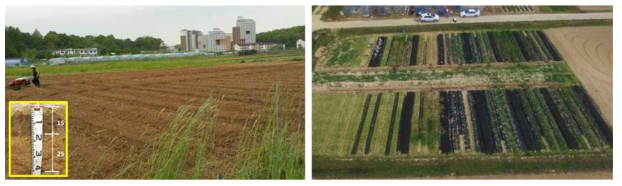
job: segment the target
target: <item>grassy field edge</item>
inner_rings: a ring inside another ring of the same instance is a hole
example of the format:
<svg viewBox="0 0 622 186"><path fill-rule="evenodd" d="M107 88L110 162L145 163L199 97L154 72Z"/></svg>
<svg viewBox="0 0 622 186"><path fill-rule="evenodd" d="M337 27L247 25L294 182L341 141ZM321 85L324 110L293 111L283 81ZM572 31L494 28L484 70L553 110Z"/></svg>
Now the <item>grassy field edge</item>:
<svg viewBox="0 0 622 186"><path fill-rule="evenodd" d="M346 159L321 156L312 156L313 174L314 179L337 179L386 178L401 178L463 176L477 176L486 175L509 174L549 173L554 172L558 173L603 170L613 170L613 153L609 151L603 152L587 153L577 156L572 156L545 154L541 154L524 157L517 157L509 155L498 155L494 158L462 157L465 155L453 155L438 157L437 159L428 161L424 159L419 159L411 157L395 158L358 158Z"/></svg>

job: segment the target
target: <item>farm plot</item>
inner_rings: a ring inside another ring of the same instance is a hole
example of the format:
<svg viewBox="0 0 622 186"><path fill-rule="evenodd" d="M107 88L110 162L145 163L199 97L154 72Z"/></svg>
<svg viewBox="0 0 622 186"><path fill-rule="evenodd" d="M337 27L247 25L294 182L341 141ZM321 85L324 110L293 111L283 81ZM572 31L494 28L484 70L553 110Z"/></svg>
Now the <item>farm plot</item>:
<svg viewBox="0 0 622 186"><path fill-rule="evenodd" d="M431 32L426 32L413 35L398 35L377 37L372 35L366 36L357 36L353 38L338 40L331 45L327 59L322 67L331 68L381 67L391 67L395 68L413 66L459 65L480 64L499 62L534 62L557 61L562 60L555 47L551 44L547 35L538 30L507 30L505 31L496 31L452 32L445 33ZM369 42L373 39L373 43Z"/></svg>
<svg viewBox="0 0 622 186"><path fill-rule="evenodd" d="M461 64L492 63L490 62L517 62L540 61L560 61L561 59L556 50L550 43L546 35L539 31L492 31L490 32L453 33L437 34L438 51L438 65Z"/></svg>
<svg viewBox="0 0 622 186"><path fill-rule="evenodd" d="M550 37L551 41L559 50L560 54L564 56L565 60L572 71L583 85L594 101L602 112L605 120L609 125L613 125L613 35L613 26L604 26L602 27L572 27L544 30L546 36Z"/></svg>
<svg viewBox="0 0 622 186"><path fill-rule="evenodd" d="M370 54L366 54L367 46L369 45L367 37L355 37L341 40L330 45L328 49L324 50L327 56L326 62L325 60L322 67L329 68L356 67L360 66L362 60L368 60L367 56ZM372 52L372 55L376 55L376 53ZM384 41L386 42L386 38Z"/></svg>
<svg viewBox="0 0 622 186"><path fill-rule="evenodd" d="M392 93L385 92L381 93L336 93L314 94L313 98L314 104L314 120L313 133L314 139L313 154L343 157L348 156L377 156L407 154L428 153L436 151L439 137L438 126L438 110L438 95L421 92L398 92ZM322 105L338 105L327 109L320 109ZM339 112L345 110L348 112Z"/></svg>
<svg viewBox="0 0 622 186"><path fill-rule="evenodd" d="M388 46L388 50L384 55L385 60L379 66L388 66L393 67L423 65L457 65L478 64L498 62L521 62L544 61L560 61L562 60L554 46L550 42L548 38L542 31L524 30L518 30L516 31L499 31L477 32L449 33L423 33L418 35L406 36L395 36L390 39ZM372 58L369 67L376 67L374 60L377 60ZM380 52L380 47L375 48ZM411 51L409 56L407 50Z"/></svg>
<svg viewBox="0 0 622 186"><path fill-rule="evenodd" d="M383 59L385 47L387 45L388 37L378 37L375 46L372 51L371 57L369 62L368 67L377 67L381 65L381 60Z"/></svg>
<svg viewBox="0 0 622 186"><path fill-rule="evenodd" d="M569 87L528 89L485 90L467 91L468 99L468 108L470 108L472 128L476 152L489 154L494 153L520 151L564 151L569 149L576 150L599 150L613 148L611 130L606 124L602 123L602 117L598 111L589 112L593 104L590 98L585 96L583 88L578 86ZM463 140L455 140L471 130L462 130L466 123L463 119L464 107L459 93L454 91L441 92L441 103L443 110L441 118L443 129L441 140L442 144L441 149L443 153L450 153L455 151L464 144ZM456 106L453 102L458 102Z"/></svg>
<svg viewBox="0 0 622 186"><path fill-rule="evenodd" d="M279 81L280 100L283 107L278 113L292 116L278 119L284 123L290 123L291 133L299 133L304 130L304 63L296 62L268 62L209 66L201 66L132 72L98 73L49 76L41 78L42 88L28 87L19 91L6 90L5 102L17 100L68 100L70 117L69 166L71 179L131 179L143 178L144 173L148 171L149 159L152 153L165 153L164 151L150 152L156 138L167 131L179 108L189 104L194 106L189 108L192 111L197 109L196 102L202 102L210 97L218 99L218 114L213 125L213 146L210 144L204 156L210 167L200 171L203 179L216 179L221 174L233 175L232 171L241 152L239 146L250 126L244 125L255 120L260 112L264 114L270 109L273 102L274 86ZM129 164L134 166L126 174L122 174ZM193 153L192 160L198 155Z"/></svg>
<svg viewBox="0 0 622 186"><path fill-rule="evenodd" d="M388 54L386 58L386 62L382 66L396 67L400 67L421 65L425 65L429 64L434 63L435 57L431 57L430 55L435 54L435 40L428 34L421 35L411 35L407 36L401 35L393 36L391 41L389 45L389 49Z"/></svg>
<svg viewBox="0 0 622 186"><path fill-rule="evenodd" d="M362 93L314 93L313 108L321 114L314 117L313 132L314 145L313 154L344 157L351 156L375 156L409 154L416 155L424 155L460 153L476 153L489 154L498 153L549 152L563 152L571 150L590 151L601 151L613 148L612 129L604 123L601 115L590 98L581 86L565 86L556 88L500 89L452 91L437 91ZM348 111L347 115L341 115L340 109ZM327 105L338 105L333 108ZM326 111L319 110L326 107Z"/></svg>
<svg viewBox="0 0 622 186"><path fill-rule="evenodd" d="M382 66L396 67L413 65L416 64L417 46L411 43L418 43L419 36L415 35L416 36L405 36L399 35L401 36L393 36L392 41L389 48L388 55L385 61ZM411 58L412 55L415 58Z"/></svg>

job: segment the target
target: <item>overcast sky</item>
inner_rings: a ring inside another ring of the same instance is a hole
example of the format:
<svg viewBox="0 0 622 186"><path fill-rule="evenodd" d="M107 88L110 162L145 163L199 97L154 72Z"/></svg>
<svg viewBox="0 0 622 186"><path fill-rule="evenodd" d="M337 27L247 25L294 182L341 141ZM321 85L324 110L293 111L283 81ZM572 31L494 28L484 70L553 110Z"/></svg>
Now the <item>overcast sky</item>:
<svg viewBox="0 0 622 186"><path fill-rule="evenodd" d="M81 36L92 35L113 35L117 38L129 38L133 40L142 36L150 36L163 39L167 45L172 46L180 43L180 29L195 29L206 33L214 28L218 28L230 34L238 16L255 20L257 33L283 28L288 28L294 26L304 25L304 6L5 6L5 26L15 26L24 32L32 33L36 27L44 35L49 31L53 31Z"/></svg>

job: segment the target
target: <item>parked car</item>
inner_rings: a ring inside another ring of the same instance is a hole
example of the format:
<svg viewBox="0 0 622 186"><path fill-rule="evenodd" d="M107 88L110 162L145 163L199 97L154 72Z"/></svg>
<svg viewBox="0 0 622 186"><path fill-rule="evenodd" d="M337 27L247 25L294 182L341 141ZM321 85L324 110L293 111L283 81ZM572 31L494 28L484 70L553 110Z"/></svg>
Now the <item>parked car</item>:
<svg viewBox="0 0 622 186"><path fill-rule="evenodd" d="M429 13L421 13L421 14L420 18L422 23L425 22L438 22L439 20L439 16L435 14Z"/></svg>
<svg viewBox="0 0 622 186"><path fill-rule="evenodd" d="M479 17L480 15L480 11L476 9L469 9L465 11L461 11L460 14L460 15L462 18L471 17Z"/></svg>

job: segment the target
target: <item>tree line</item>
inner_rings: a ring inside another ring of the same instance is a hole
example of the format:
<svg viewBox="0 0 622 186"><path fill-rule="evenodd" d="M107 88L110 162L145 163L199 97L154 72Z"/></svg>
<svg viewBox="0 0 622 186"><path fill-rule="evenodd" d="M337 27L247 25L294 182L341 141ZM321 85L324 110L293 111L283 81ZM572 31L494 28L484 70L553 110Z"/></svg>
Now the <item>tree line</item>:
<svg viewBox="0 0 622 186"><path fill-rule="evenodd" d="M294 27L283 29L278 29L266 32L259 33L255 36L258 43L265 43L269 42L276 43L282 43L286 45L286 48L296 48L296 42L300 39L304 40L305 36L305 26L294 26Z"/></svg>
<svg viewBox="0 0 622 186"><path fill-rule="evenodd" d="M106 36L102 35L95 36L91 35L83 36L85 37L51 31L43 36L36 28L32 33L22 32L19 28L10 26L5 26L5 58L26 58L30 60L39 59L47 59L59 57L53 54L54 50L70 48L98 48L99 55L110 55L111 53L122 54L137 54L143 51L158 51L165 47L163 39L148 36L140 37L132 41L131 39L119 39L111 35Z"/></svg>

